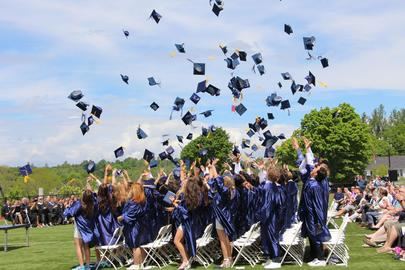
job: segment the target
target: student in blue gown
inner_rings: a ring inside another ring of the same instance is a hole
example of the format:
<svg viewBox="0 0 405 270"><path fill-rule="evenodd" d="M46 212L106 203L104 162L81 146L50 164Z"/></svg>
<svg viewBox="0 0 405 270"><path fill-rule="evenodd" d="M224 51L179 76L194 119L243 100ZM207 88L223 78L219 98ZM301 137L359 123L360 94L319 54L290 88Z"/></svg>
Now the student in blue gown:
<svg viewBox="0 0 405 270"><path fill-rule="evenodd" d="M204 182L202 178L195 174L195 178L199 186L200 191L199 196L199 203L197 207L193 212L192 220L193 220L192 228L196 239L200 238L203 234L205 229L208 225L213 223L213 214L208 195L208 186Z"/></svg>
<svg viewBox="0 0 405 270"><path fill-rule="evenodd" d="M107 245L109 244L115 230L119 225L116 216L113 215L112 208L113 201L112 198L113 186L108 184L104 183L99 186L97 196L97 203L98 209L97 218L97 222L96 222L98 230L100 234L100 238L99 241L101 245Z"/></svg>
<svg viewBox="0 0 405 270"><path fill-rule="evenodd" d="M267 179L263 187L263 195L262 204L260 212L261 220L261 233L262 249L266 262L264 266L265 269L275 269L281 267L280 249L279 242L283 233L285 217L285 206L286 198L285 191L281 185L280 180L280 169L275 166L272 163L267 171Z"/></svg>
<svg viewBox="0 0 405 270"><path fill-rule="evenodd" d="M83 193L81 199L76 201L66 209L63 214L65 218L69 218L73 217L75 221L74 225L75 227L74 236L75 240L76 254L79 261L79 266L75 268L77 270L90 269L90 248L99 244L98 240L100 236L98 230L96 226L97 209L94 194L90 189L86 189ZM84 261L86 264L85 266Z"/></svg>
<svg viewBox="0 0 405 270"><path fill-rule="evenodd" d="M182 270L191 268L191 262L190 257L194 257L196 254L196 240L195 235L192 229L193 221L193 212L198 206L200 202L199 186L198 181L195 177L187 178L183 173L182 180L182 186L173 202L174 208L172 215L176 228L176 231L174 239L174 243L180 254L182 259L182 262L178 269Z"/></svg>
<svg viewBox="0 0 405 270"><path fill-rule="evenodd" d="M215 218L215 226L220 243L223 256L223 263L219 266L222 268L229 268L232 264L232 248L231 243L235 238L236 234L235 227L233 223L232 212L234 212L235 201L237 198L233 179L229 176L222 177L218 175L215 165L218 161L217 159L208 165L209 175L210 178L208 182L210 189L209 193L212 200L212 207Z"/></svg>
<svg viewBox="0 0 405 270"><path fill-rule="evenodd" d="M294 172L293 172L290 179L288 179L288 181L286 185L287 194L286 207L286 228L290 228L293 223L296 223L296 215L298 207L298 196L297 198L298 192L298 186L296 182L294 180Z"/></svg>
<svg viewBox="0 0 405 270"><path fill-rule="evenodd" d="M327 177L328 173L327 169L323 166L316 166L311 172L311 176L303 189L302 196L302 208L300 212L300 219L303 223L301 233L302 237L308 237L309 239L311 250L311 254L314 259L307 265L312 266L325 266L326 263L323 252L322 243L330 240L331 236L328 228L327 227L324 209L324 202L325 204L323 188L320 182Z"/></svg>
<svg viewBox="0 0 405 270"><path fill-rule="evenodd" d="M147 204L143 186L138 183L133 183L130 188L128 195L128 199L123 208L122 215L118 217L118 221L122 222L123 226L123 232L125 239L125 243L132 249L133 257L133 265L128 269L140 269L141 265L143 261L144 257L143 251L140 249L141 245L146 244L145 237L148 233L147 221L145 219Z"/></svg>

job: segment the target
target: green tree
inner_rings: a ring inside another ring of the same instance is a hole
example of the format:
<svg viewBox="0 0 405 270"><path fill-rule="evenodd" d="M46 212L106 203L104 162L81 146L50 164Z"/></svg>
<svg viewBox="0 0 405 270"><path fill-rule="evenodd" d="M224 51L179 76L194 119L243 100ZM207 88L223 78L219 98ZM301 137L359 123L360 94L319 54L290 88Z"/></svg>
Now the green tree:
<svg viewBox="0 0 405 270"><path fill-rule="evenodd" d="M374 109L369 120L369 125L373 134L378 138L381 138L384 131L387 126L387 121L385 117L386 113L384 107L381 103L378 108Z"/></svg>
<svg viewBox="0 0 405 270"><path fill-rule="evenodd" d="M388 166L385 165L385 164L381 164L377 166L373 169L372 170L372 175L375 176L384 176L388 175Z"/></svg>
<svg viewBox="0 0 405 270"><path fill-rule="evenodd" d="M301 129L295 132L296 136L304 135L313 142L312 149L315 154L328 160L331 171L331 179L334 181L348 181L353 178L356 174L361 174L367 166L372 155L372 138L367 124L363 123L360 117L349 104L344 103L335 108L325 108L318 110L313 110L309 113L305 115L301 122ZM278 158L290 165L294 165L295 157L295 153L291 146L291 142L287 140L278 148L276 154Z"/></svg>
<svg viewBox="0 0 405 270"><path fill-rule="evenodd" d="M394 125L390 127L384 131L383 136L384 139L389 146L391 156L392 155L397 154L401 154L401 155L405 154L405 123L400 123Z"/></svg>
<svg viewBox="0 0 405 270"><path fill-rule="evenodd" d="M223 163L227 161L233 145L229 140L229 136L226 131L221 128L217 128L215 132L211 132L206 136L200 136L196 138L184 147L181 153L181 159L185 160L188 159L193 161L198 159L200 157L199 152L203 149L207 149L208 152L206 156L201 157L201 162L204 163L209 159L218 158L219 162L218 164L221 169L223 164Z"/></svg>

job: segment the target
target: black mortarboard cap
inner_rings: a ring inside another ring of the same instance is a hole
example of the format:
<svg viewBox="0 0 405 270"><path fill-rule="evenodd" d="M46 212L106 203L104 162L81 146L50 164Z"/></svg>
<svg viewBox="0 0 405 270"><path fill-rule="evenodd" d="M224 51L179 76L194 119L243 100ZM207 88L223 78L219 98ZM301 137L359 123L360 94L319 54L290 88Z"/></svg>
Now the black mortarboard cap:
<svg viewBox="0 0 405 270"><path fill-rule="evenodd" d="M273 136L270 130L267 130L267 131L263 133L263 136L267 139L271 138Z"/></svg>
<svg viewBox="0 0 405 270"><path fill-rule="evenodd" d="M226 55L228 51L227 46L225 46L219 45L219 46L224 54Z"/></svg>
<svg viewBox="0 0 405 270"><path fill-rule="evenodd" d="M183 143L183 136L177 135L176 134L177 140L181 143Z"/></svg>
<svg viewBox="0 0 405 270"><path fill-rule="evenodd" d="M148 137L148 135L139 127L138 126L137 133L137 138L140 139L144 139Z"/></svg>
<svg viewBox="0 0 405 270"><path fill-rule="evenodd" d="M122 81L123 81L127 84L129 84L128 81L129 81L129 77L126 75L120 74Z"/></svg>
<svg viewBox="0 0 405 270"><path fill-rule="evenodd" d="M240 116L244 114L247 110L247 108L241 103L235 107L235 110Z"/></svg>
<svg viewBox="0 0 405 270"><path fill-rule="evenodd" d="M281 82L278 82L278 87L281 88L282 88L282 86Z"/></svg>
<svg viewBox="0 0 405 270"><path fill-rule="evenodd" d="M277 106L281 103L282 99L282 97L278 96L277 93L272 93L271 95L266 98L266 102L267 106Z"/></svg>
<svg viewBox="0 0 405 270"><path fill-rule="evenodd" d="M251 148L253 151L257 151L258 150L258 146L255 144L254 143L251 147Z"/></svg>
<svg viewBox="0 0 405 270"><path fill-rule="evenodd" d="M316 80L315 76L310 72L312 71L309 71L309 75L304 78L307 80L308 84L314 84L312 85L316 86Z"/></svg>
<svg viewBox="0 0 405 270"><path fill-rule="evenodd" d="M209 85L208 86L205 91L211 95L212 96L219 96L220 94L220 89L211 84Z"/></svg>
<svg viewBox="0 0 405 270"><path fill-rule="evenodd" d="M256 122L252 123L250 123L248 124L249 128L253 130L255 132L257 132L260 128L259 124Z"/></svg>
<svg viewBox="0 0 405 270"><path fill-rule="evenodd" d="M263 59L261 53L257 53L253 55L252 54L252 58L256 65L260 64L261 62L262 64Z"/></svg>
<svg viewBox="0 0 405 270"><path fill-rule="evenodd" d="M191 125L193 121L194 117L188 110L187 113L182 117L182 121L186 124L184 125Z"/></svg>
<svg viewBox="0 0 405 270"><path fill-rule="evenodd" d="M186 138L186 139L191 140L193 139L193 134L191 133L189 133Z"/></svg>
<svg viewBox="0 0 405 270"><path fill-rule="evenodd" d="M290 108L290 104L289 100L284 100L281 102L281 106L280 109L282 109L282 110Z"/></svg>
<svg viewBox="0 0 405 270"><path fill-rule="evenodd" d="M75 105L83 111L86 111L88 106L90 105L84 102L81 101L79 102Z"/></svg>
<svg viewBox="0 0 405 270"><path fill-rule="evenodd" d="M74 90L76 91L72 91L68 97L70 99L76 102L77 102L84 96L81 90Z"/></svg>
<svg viewBox="0 0 405 270"><path fill-rule="evenodd" d="M264 75L265 73L265 69L264 65L257 65L257 69L258 69L260 75Z"/></svg>
<svg viewBox="0 0 405 270"><path fill-rule="evenodd" d="M207 136L208 134L208 129L204 127L202 127L202 134L203 136Z"/></svg>
<svg viewBox="0 0 405 270"><path fill-rule="evenodd" d="M164 160L168 158L168 154L165 152L163 152L159 154L159 158L162 160Z"/></svg>
<svg viewBox="0 0 405 270"><path fill-rule="evenodd" d="M205 75L205 64L203 63L193 63L193 74L196 75Z"/></svg>
<svg viewBox="0 0 405 270"><path fill-rule="evenodd" d="M227 64L227 68L234 70L239 64L240 64L238 59L226 58L227 59L223 59L225 60Z"/></svg>
<svg viewBox="0 0 405 270"><path fill-rule="evenodd" d="M169 144L169 140L166 140L162 142L163 147L164 146L168 146Z"/></svg>
<svg viewBox="0 0 405 270"><path fill-rule="evenodd" d="M247 133L248 136L251 137L255 134L255 131L251 129L249 129L249 131Z"/></svg>
<svg viewBox="0 0 405 270"><path fill-rule="evenodd" d="M90 161L86 164L85 168L87 173L89 174L94 172L96 168L96 165L94 161Z"/></svg>
<svg viewBox="0 0 405 270"><path fill-rule="evenodd" d="M326 58L321 58L320 62L321 62L323 68L325 68L329 66L328 59Z"/></svg>
<svg viewBox="0 0 405 270"><path fill-rule="evenodd" d="M85 135L89 130L89 126L84 122L83 122L80 127L82 134Z"/></svg>
<svg viewBox="0 0 405 270"><path fill-rule="evenodd" d="M27 176L31 174L32 174L32 169L30 165L28 164L25 165L21 167L19 167L19 171L22 176Z"/></svg>
<svg viewBox="0 0 405 270"><path fill-rule="evenodd" d="M306 99L302 97L300 97L298 101L299 104L304 105L306 101Z"/></svg>
<svg viewBox="0 0 405 270"><path fill-rule="evenodd" d="M156 10L153 10L150 16L150 18L153 18L157 24L158 22L159 24L159 22L162 17L159 13L156 12Z"/></svg>
<svg viewBox="0 0 405 270"><path fill-rule="evenodd" d="M182 44L175 44L175 46L179 53L185 53L184 43L180 43Z"/></svg>
<svg viewBox="0 0 405 270"><path fill-rule="evenodd" d="M283 134L285 133L279 133L281 134L277 137L282 140L286 139L285 135Z"/></svg>
<svg viewBox="0 0 405 270"><path fill-rule="evenodd" d="M204 115L205 118L206 116L206 118L212 115L212 111L215 111L213 110L209 110L205 111L199 114Z"/></svg>
<svg viewBox="0 0 405 270"><path fill-rule="evenodd" d="M263 118L260 118L260 121L258 123L261 129L264 130L268 125L267 121Z"/></svg>
<svg viewBox="0 0 405 270"><path fill-rule="evenodd" d="M224 8L220 6L215 3L214 4L212 8L212 12L217 16L219 16L220 13L223 9Z"/></svg>
<svg viewBox="0 0 405 270"><path fill-rule="evenodd" d="M310 36L312 37L303 37L303 39L305 50L313 50L314 45L315 41L316 40L314 36Z"/></svg>
<svg viewBox="0 0 405 270"><path fill-rule="evenodd" d="M198 83L196 92L198 93L199 92L205 92L207 87L207 81L205 80L203 81L202 81Z"/></svg>
<svg viewBox="0 0 405 270"><path fill-rule="evenodd" d="M265 149L264 157L267 158L273 158L275 153L275 149L273 147L269 147Z"/></svg>
<svg viewBox="0 0 405 270"><path fill-rule="evenodd" d="M157 167L159 163L156 159L152 159L149 163L149 167L152 168L153 168Z"/></svg>
<svg viewBox="0 0 405 270"><path fill-rule="evenodd" d="M98 118L100 118L101 115L103 110L101 109L103 108L93 105L92 107L91 114Z"/></svg>
<svg viewBox="0 0 405 270"><path fill-rule="evenodd" d="M284 72L286 73L281 73L281 77L282 76L284 80L288 80L292 79L292 78L289 72Z"/></svg>
<svg viewBox="0 0 405 270"><path fill-rule="evenodd" d="M246 139L242 139L242 144L241 142L242 149L246 148L250 148L250 140Z"/></svg>
<svg viewBox="0 0 405 270"><path fill-rule="evenodd" d="M235 60L239 58L239 56L237 52L235 52L229 57L233 60Z"/></svg>
<svg viewBox="0 0 405 270"><path fill-rule="evenodd" d="M147 149L145 149L143 157L143 159L149 163L154 157L154 153L152 152Z"/></svg>
<svg viewBox="0 0 405 270"><path fill-rule="evenodd" d="M200 96L199 96L195 93L194 92L190 98L191 101L195 104L197 104L200 100L201 99Z"/></svg>
<svg viewBox="0 0 405 270"><path fill-rule="evenodd" d="M296 85L295 80L293 80L290 88L293 95L297 92L298 88L297 83Z"/></svg>
<svg viewBox="0 0 405 270"><path fill-rule="evenodd" d="M307 92L308 92L313 88L309 85L311 84L307 84L302 88Z"/></svg>
<svg viewBox="0 0 405 270"><path fill-rule="evenodd" d="M123 32L126 38L128 38L129 34L130 35L129 31L125 30L123 30Z"/></svg>
<svg viewBox="0 0 405 270"><path fill-rule="evenodd" d="M240 154L240 150L239 150L238 146L234 146L232 153L234 156L237 156L237 154Z"/></svg>
<svg viewBox="0 0 405 270"><path fill-rule="evenodd" d="M150 106L150 108L154 110L155 111L159 109L159 105L157 103L153 102Z"/></svg>
<svg viewBox="0 0 405 270"><path fill-rule="evenodd" d="M247 59L247 53L244 51L238 51L240 61L246 61Z"/></svg>
<svg viewBox="0 0 405 270"><path fill-rule="evenodd" d="M273 113L268 113L267 116L269 120L272 120L276 118L274 116Z"/></svg>
<svg viewBox="0 0 405 270"><path fill-rule="evenodd" d="M156 85L160 85L160 82L157 82L154 77L149 77L148 80L149 85L152 86Z"/></svg>
<svg viewBox="0 0 405 270"><path fill-rule="evenodd" d="M118 148L114 151L114 154L117 159L118 158L124 155L124 150L122 146Z"/></svg>
<svg viewBox="0 0 405 270"><path fill-rule="evenodd" d="M293 31L290 25L284 24L284 32L288 34L289 35L293 33Z"/></svg>
<svg viewBox="0 0 405 270"><path fill-rule="evenodd" d="M173 147L171 146L170 146L166 149L166 153L169 155L172 155L175 151Z"/></svg>
<svg viewBox="0 0 405 270"><path fill-rule="evenodd" d="M94 119L93 116L89 116L87 120L87 125L90 126L94 123Z"/></svg>

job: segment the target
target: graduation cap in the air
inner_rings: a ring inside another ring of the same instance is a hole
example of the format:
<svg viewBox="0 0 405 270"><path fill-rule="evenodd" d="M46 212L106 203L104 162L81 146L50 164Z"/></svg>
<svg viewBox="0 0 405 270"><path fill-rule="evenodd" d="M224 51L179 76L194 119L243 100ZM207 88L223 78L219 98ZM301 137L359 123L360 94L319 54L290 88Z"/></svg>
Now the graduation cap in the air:
<svg viewBox="0 0 405 270"><path fill-rule="evenodd" d="M159 163L156 159L152 159L149 163L149 167L152 168L153 168L157 167Z"/></svg>
<svg viewBox="0 0 405 270"><path fill-rule="evenodd" d="M202 157L206 156L208 154L208 150L204 148L205 149L201 149L199 152L199 156Z"/></svg>
<svg viewBox="0 0 405 270"><path fill-rule="evenodd" d="M206 116L206 118L212 115L212 112L215 110L209 110L205 111L199 114L204 115L205 118Z"/></svg>
<svg viewBox="0 0 405 270"><path fill-rule="evenodd" d="M182 117L182 121L183 121L185 125L191 125L195 118L195 116L194 115L189 112L191 111L187 111L187 113Z"/></svg>
<svg viewBox="0 0 405 270"><path fill-rule="evenodd" d="M89 131L89 127L84 121L80 126L80 127L82 134L83 135L84 135Z"/></svg>
<svg viewBox="0 0 405 270"><path fill-rule="evenodd" d="M126 84L130 84L127 82L129 81L129 77L126 75L120 74L122 81L126 83Z"/></svg>
<svg viewBox="0 0 405 270"><path fill-rule="evenodd" d="M249 148L250 148L250 140L246 139L242 139L242 141L241 145L242 149Z"/></svg>
<svg viewBox="0 0 405 270"><path fill-rule="evenodd" d="M236 155L240 154L240 152L239 147L235 145L233 148L232 154L235 156L238 156Z"/></svg>
<svg viewBox="0 0 405 270"><path fill-rule="evenodd" d="M303 87L303 85L297 84L296 84L294 80L293 80L290 88L293 95L298 91L302 91Z"/></svg>
<svg viewBox="0 0 405 270"><path fill-rule="evenodd" d="M173 108L173 110L174 110L178 111L182 109L185 103L185 100L183 98L177 97L176 98L174 102L174 106L175 105Z"/></svg>
<svg viewBox="0 0 405 270"><path fill-rule="evenodd" d="M248 136L251 137L255 134L255 131L251 129L249 129L249 131L247 133Z"/></svg>
<svg viewBox="0 0 405 270"><path fill-rule="evenodd" d="M281 73L281 75L284 80L288 80L292 79L292 78L289 72L284 72L286 73Z"/></svg>
<svg viewBox="0 0 405 270"><path fill-rule="evenodd" d="M223 45L219 45L219 46L223 53L224 54L226 55L228 51L227 46Z"/></svg>
<svg viewBox="0 0 405 270"><path fill-rule="evenodd" d="M208 129L204 127L202 127L202 136L207 136L208 134Z"/></svg>
<svg viewBox="0 0 405 270"><path fill-rule="evenodd" d="M282 86L281 82L278 82L278 87L281 88L282 88Z"/></svg>
<svg viewBox="0 0 405 270"><path fill-rule="evenodd" d="M258 122L256 120L254 123L250 123L248 124L249 128L253 130L255 132L259 131L260 127Z"/></svg>
<svg viewBox="0 0 405 270"><path fill-rule="evenodd" d="M238 53L236 52L235 52L229 57L233 60L237 60L239 57Z"/></svg>
<svg viewBox="0 0 405 270"><path fill-rule="evenodd" d="M154 77L149 77L148 80L149 85L152 86L156 85L160 86L160 82L157 82Z"/></svg>
<svg viewBox="0 0 405 270"><path fill-rule="evenodd" d="M168 155L165 151L159 154L159 158L162 160L164 160L168 158Z"/></svg>
<svg viewBox="0 0 405 270"><path fill-rule="evenodd" d="M118 148L114 151L114 154L117 159L118 158L124 155L124 150L122 146Z"/></svg>
<svg viewBox="0 0 405 270"><path fill-rule="evenodd" d="M170 147L166 148L166 152L168 155L172 155L175 151L173 147L172 146L168 146Z"/></svg>
<svg viewBox="0 0 405 270"><path fill-rule="evenodd" d="M311 84L307 84L302 88L307 92L308 92L313 88L309 85Z"/></svg>
<svg viewBox="0 0 405 270"><path fill-rule="evenodd" d="M177 140L181 143L183 143L183 136L177 135L176 134Z"/></svg>
<svg viewBox="0 0 405 270"><path fill-rule="evenodd" d="M95 171L96 167L96 166L95 162L90 160L85 166L85 169L88 174L93 173Z"/></svg>
<svg viewBox="0 0 405 270"><path fill-rule="evenodd" d="M316 40L314 36L310 36L312 37L303 37L303 41L305 49L306 50L313 50L313 49L315 43L315 39Z"/></svg>
<svg viewBox="0 0 405 270"><path fill-rule="evenodd" d="M212 12L217 16L219 16L220 12L223 10L223 6L221 5L217 5L217 3L214 3L214 4L212 8Z"/></svg>
<svg viewBox="0 0 405 270"><path fill-rule="evenodd" d="M159 109L159 105L157 103L153 102L150 106L151 109L155 111Z"/></svg>
<svg viewBox="0 0 405 270"><path fill-rule="evenodd" d="M245 51L241 51L237 50L237 52L239 56L240 61L247 61L247 53Z"/></svg>
<svg viewBox="0 0 405 270"><path fill-rule="evenodd" d="M154 153L150 151L147 149L145 149L143 157L143 159L149 163L150 163L150 162L154 157Z"/></svg>
<svg viewBox="0 0 405 270"><path fill-rule="evenodd" d="M257 151L258 150L258 146L255 144L254 143L251 147L251 148L253 151Z"/></svg>
<svg viewBox="0 0 405 270"><path fill-rule="evenodd" d="M267 116L269 120L274 120L275 118L273 114L274 113L267 113Z"/></svg>
<svg viewBox="0 0 405 270"><path fill-rule="evenodd" d="M275 154L275 149L273 147L269 147L265 149L264 158L273 158Z"/></svg>
<svg viewBox="0 0 405 270"><path fill-rule="evenodd" d="M290 25L284 24L284 32L288 34L289 35L293 33L292 27Z"/></svg>
<svg viewBox="0 0 405 270"><path fill-rule="evenodd" d="M217 128L213 125L212 124L209 128L209 129L211 133L215 133Z"/></svg>
<svg viewBox="0 0 405 270"><path fill-rule="evenodd" d="M191 133L189 133L186 138L186 139L191 140L193 139L193 134Z"/></svg>
<svg viewBox="0 0 405 270"><path fill-rule="evenodd" d="M281 103L282 99L282 97L278 96L277 93L273 92L275 93L273 93L269 96L266 98L266 102L267 106L277 106Z"/></svg>
<svg viewBox="0 0 405 270"><path fill-rule="evenodd" d="M262 63L263 59L261 53L257 53L253 55L252 54L252 58L255 64L257 65L261 63Z"/></svg>
<svg viewBox="0 0 405 270"><path fill-rule="evenodd" d="M153 10L149 18L153 18L157 24L158 22L159 24L159 22L162 17L158 12L155 11L157 10Z"/></svg>
<svg viewBox="0 0 405 270"><path fill-rule="evenodd" d="M77 102L84 96L81 90L74 90L76 91L72 91L68 97L70 99L76 102Z"/></svg>
<svg viewBox="0 0 405 270"><path fill-rule="evenodd" d="M125 30L123 30L123 33L126 38L128 38L129 34L130 35L129 31Z"/></svg>
<svg viewBox="0 0 405 270"><path fill-rule="evenodd" d="M306 99L302 97L301 96L298 100L298 103L302 105L304 105L306 101Z"/></svg>
<svg viewBox="0 0 405 270"><path fill-rule="evenodd" d="M84 102L81 101L79 102L75 105L83 111L86 111L88 106L90 105Z"/></svg>
<svg viewBox="0 0 405 270"><path fill-rule="evenodd" d="M234 70L240 63L238 59L227 58L225 59L224 59L227 64L227 68Z"/></svg>
<svg viewBox="0 0 405 270"><path fill-rule="evenodd" d="M185 53L184 43L180 43L182 44L175 44L175 46L178 52L181 53Z"/></svg>
<svg viewBox="0 0 405 270"><path fill-rule="evenodd" d="M200 96L199 96L195 93L194 92L190 98L191 101L195 104L197 104L200 100L201 99Z"/></svg>
<svg viewBox="0 0 405 270"><path fill-rule="evenodd" d="M264 118L260 118L258 122L259 125L262 130L264 130L268 125L267 119L266 121Z"/></svg>
<svg viewBox="0 0 405 270"><path fill-rule="evenodd" d="M325 68L329 66L328 59L326 58L321 58L320 61L322 65L323 68Z"/></svg>
<svg viewBox="0 0 405 270"><path fill-rule="evenodd" d="M101 115L103 110L101 109L103 108L93 105L91 110L91 114L98 118L100 118Z"/></svg>
<svg viewBox="0 0 405 270"><path fill-rule="evenodd" d="M247 108L241 103L235 107L235 111L241 116L247 111Z"/></svg>
<svg viewBox="0 0 405 270"><path fill-rule="evenodd" d="M315 76L310 72L312 71L309 71L309 75L304 78L307 80L308 84L314 84L312 85L316 86L316 80Z"/></svg>
<svg viewBox="0 0 405 270"><path fill-rule="evenodd" d="M257 70L258 70L260 75L264 75L265 73L265 69L264 65L257 65Z"/></svg>
<svg viewBox="0 0 405 270"><path fill-rule="evenodd" d="M289 100L284 100L281 102L281 106L280 109L285 110L283 109L288 109L290 108L290 104Z"/></svg>
<svg viewBox="0 0 405 270"><path fill-rule="evenodd" d="M19 167L19 169L20 175L24 176L28 176L28 175L32 174L32 169L30 165L28 164L25 165L21 167Z"/></svg>
<svg viewBox="0 0 405 270"><path fill-rule="evenodd" d="M285 135L283 134L285 133L280 133L278 137L278 138L282 140L286 139Z"/></svg>
<svg viewBox="0 0 405 270"><path fill-rule="evenodd" d="M207 80L205 80L200 82L199 82L197 86L196 92L198 93L199 92L205 92L207 87Z"/></svg>
<svg viewBox="0 0 405 270"><path fill-rule="evenodd" d="M164 146L168 146L169 144L169 140L168 139L162 142L163 147Z"/></svg>
<svg viewBox="0 0 405 270"><path fill-rule="evenodd" d="M205 75L205 63L193 63L193 74L196 75Z"/></svg>
<svg viewBox="0 0 405 270"><path fill-rule="evenodd" d="M207 86L205 92L209 93L212 96L219 96L220 94L220 89L215 86L211 84L209 86L208 84L208 88Z"/></svg>
<svg viewBox="0 0 405 270"><path fill-rule="evenodd" d="M89 116L87 120L87 125L90 126L94 123L95 120L94 120L93 116Z"/></svg>
<svg viewBox="0 0 405 270"><path fill-rule="evenodd" d="M148 137L148 136L140 127L140 125L137 130L137 135L138 139L144 139Z"/></svg>

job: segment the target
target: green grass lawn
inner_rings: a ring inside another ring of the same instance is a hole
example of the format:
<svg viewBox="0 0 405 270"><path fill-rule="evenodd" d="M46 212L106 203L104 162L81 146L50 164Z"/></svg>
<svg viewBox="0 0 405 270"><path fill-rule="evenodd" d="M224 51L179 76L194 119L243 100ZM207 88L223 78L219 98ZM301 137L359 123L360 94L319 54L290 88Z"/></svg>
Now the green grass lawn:
<svg viewBox="0 0 405 270"><path fill-rule="evenodd" d="M14 270L56 269L60 270L64 269L68 269L77 264L73 246L73 226L72 225L61 226L45 228L38 228L30 229L30 247L13 247L7 252L0 251L0 269ZM357 269L361 270L374 269L382 269L386 270L397 269L405 269L405 263L393 260L392 255L384 254L377 254L373 248L361 248L363 235L369 231L362 228L355 224L349 224L347 231L347 236L346 241L350 249L349 269ZM25 232L21 229L9 231L9 243L13 245L18 245L22 246L25 242ZM282 269L311 269L304 264L303 268L293 265L283 266ZM327 269L342 269L342 266L328 266ZM4 234L0 236L2 240L5 232L0 232Z"/></svg>

